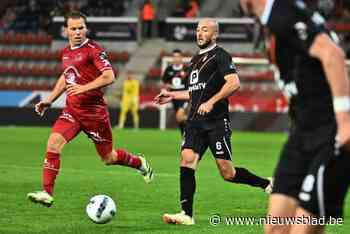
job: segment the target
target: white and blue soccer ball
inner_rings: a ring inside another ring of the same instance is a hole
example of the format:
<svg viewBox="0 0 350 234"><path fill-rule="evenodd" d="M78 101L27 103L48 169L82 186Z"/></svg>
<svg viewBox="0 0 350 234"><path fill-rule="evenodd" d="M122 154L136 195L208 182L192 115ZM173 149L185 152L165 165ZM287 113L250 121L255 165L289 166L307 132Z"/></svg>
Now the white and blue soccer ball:
<svg viewBox="0 0 350 234"><path fill-rule="evenodd" d="M95 223L99 224L103 224L107 223L112 220L112 219L116 214L116 205L112 198L106 195L96 195L91 198L86 208L86 212L89 218Z"/></svg>

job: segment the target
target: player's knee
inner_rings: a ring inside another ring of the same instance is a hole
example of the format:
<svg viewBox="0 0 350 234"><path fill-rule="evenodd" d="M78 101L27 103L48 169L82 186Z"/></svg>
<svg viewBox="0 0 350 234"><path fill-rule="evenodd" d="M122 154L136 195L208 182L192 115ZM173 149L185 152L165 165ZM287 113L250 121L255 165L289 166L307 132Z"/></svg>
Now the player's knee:
<svg viewBox="0 0 350 234"><path fill-rule="evenodd" d="M95 144L96 150L101 159L106 165L110 165L113 164L115 155L113 150L112 145L108 144Z"/></svg>
<svg viewBox="0 0 350 234"><path fill-rule="evenodd" d="M66 142L66 141L62 135L57 133L52 133L49 138L47 144L47 151L58 153L60 153L63 147Z"/></svg>
<svg viewBox="0 0 350 234"><path fill-rule="evenodd" d="M188 167L192 168L196 163L197 160L196 155L193 150L187 149L183 149L181 153L182 158L181 159L181 166Z"/></svg>
<svg viewBox="0 0 350 234"><path fill-rule="evenodd" d="M185 120L185 118L184 111L180 109L180 110L177 111L175 117L177 122L181 122Z"/></svg>

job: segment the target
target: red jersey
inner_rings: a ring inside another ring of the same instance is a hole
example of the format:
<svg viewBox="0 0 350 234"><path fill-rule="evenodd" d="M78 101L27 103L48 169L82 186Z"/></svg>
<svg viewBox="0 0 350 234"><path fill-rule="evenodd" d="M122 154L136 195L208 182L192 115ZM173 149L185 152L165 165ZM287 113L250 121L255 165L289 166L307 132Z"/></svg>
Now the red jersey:
<svg viewBox="0 0 350 234"><path fill-rule="evenodd" d="M94 80L101 75L104 70L113 69L105 51L94 41L87 39L79 47L72 47L68 46L61 51L61 57L64 77L67 85L70 84L75 84L84 85ZM92 117L100 114L105 115L102 111L105 111L107 106L103 96L104 93L101 86L101 88L88 91L77 95L67 96L66 102L67 108L74 110L74 112L80 116Z"/></svg>

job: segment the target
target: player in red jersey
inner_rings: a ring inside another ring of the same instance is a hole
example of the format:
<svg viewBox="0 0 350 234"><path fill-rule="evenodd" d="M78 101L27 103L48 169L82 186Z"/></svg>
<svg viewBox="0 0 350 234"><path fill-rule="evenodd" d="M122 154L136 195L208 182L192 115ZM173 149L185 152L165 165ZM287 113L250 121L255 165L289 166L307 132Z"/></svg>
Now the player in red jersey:
<svg viewBox="0 0 350 234"><path fill-rule="evenodd" d="M62 50L61 57L63 69L63 73L59 78L53 90L47 99L36 104L35 110L41 117L55 100L65 91L67 95L66 106L52 128L52 132L48 140L43 173L43 191L32 192L27 195L30 200L48 206L53 205L53 191L55 180L60 168L60 155L64 146L82 131L94 142L97 152L106 165L119 165L128 166L139 170L147 184L153 180L153 171L144 157L136 156L121 149L113 149L111 125L107 106L104 100L102 88L112 83L115 79L115 75L106 53L97 43L87 38L86 16L79 12L73 12L66 15L64 25L69 41L69 45Z"/></svg>

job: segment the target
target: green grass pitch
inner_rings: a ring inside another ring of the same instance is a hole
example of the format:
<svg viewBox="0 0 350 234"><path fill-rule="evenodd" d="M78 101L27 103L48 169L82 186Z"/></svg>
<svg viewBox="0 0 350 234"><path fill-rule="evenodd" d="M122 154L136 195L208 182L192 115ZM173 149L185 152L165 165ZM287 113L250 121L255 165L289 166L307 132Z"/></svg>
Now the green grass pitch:
<svg viewBox="0 0 350 234"><path fill-rule="evenodd" d="M65 147L62 154L61 169L55 188L55 205L49 208L30 203L25 194L40 189L43 159L50 128L1 127L0 132L0 234L73 233L90 234L109 233L255 233L263 233L263 227L259 225L229 225L220 224L214 227L209 224L208 219L212 214L219 214L223 217L230 216L261 217L265 215L268 196L259 189L241 185L235 185L222 181L212 156L208 151L200 164L197 174L197 190L195 198L195 227L162 224L161 217L164 212L179 212L179 181L179 150L181 141L179 132L174 130L161 131L155 130L114 130L115 145L136 153L143 152L150 161L155 170L155 182L146 186L141 176L133 169L117 166L105 166L100 160L95 151L94 146L84 134L80 134L77 138ZM286 134L256 133L242 133L234 132L232 139L234 164L245 167L262 176L271 176L279 155L280 149L286 137ZM89 221L84 211L89 198L96 194L107 194L117 202L117 215L109 224L97 225ZM349 198L347 201L345 221L343 225L327 227L328 233L350 233L349 217L350 213Z"/></svg>

